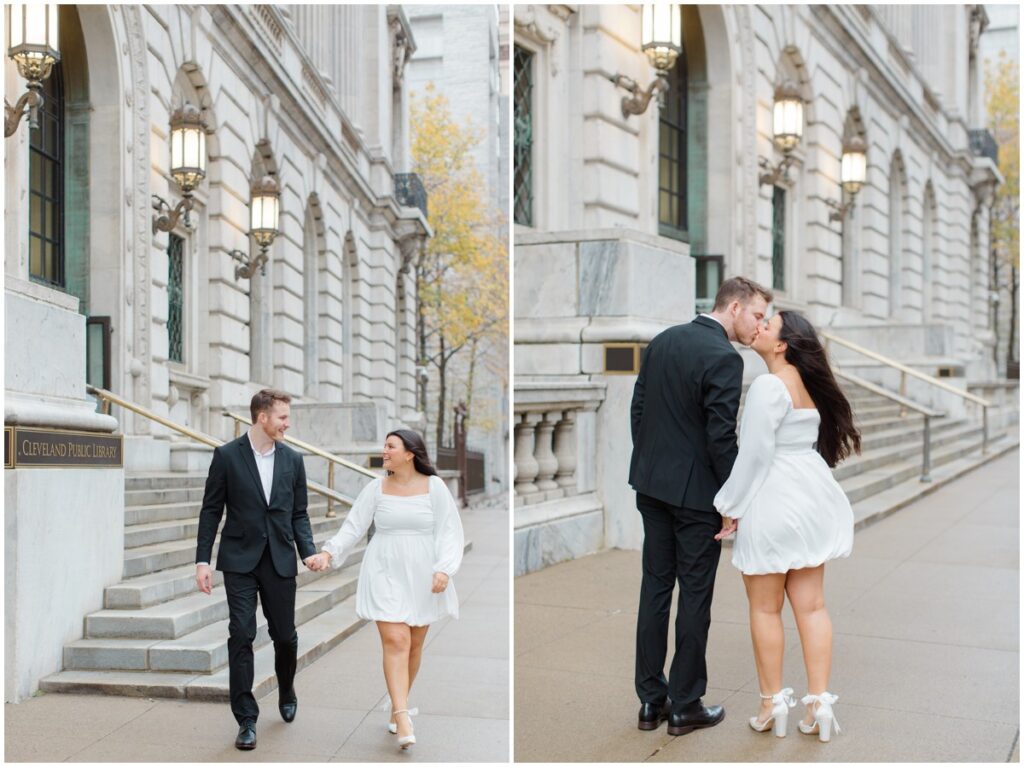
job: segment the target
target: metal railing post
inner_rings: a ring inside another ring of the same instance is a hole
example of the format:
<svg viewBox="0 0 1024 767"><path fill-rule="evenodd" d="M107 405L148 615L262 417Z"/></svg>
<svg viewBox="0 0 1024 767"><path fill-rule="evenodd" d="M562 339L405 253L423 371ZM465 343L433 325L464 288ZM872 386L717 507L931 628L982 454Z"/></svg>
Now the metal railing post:
<svg viewBox="0 0 1024 767"><path fill-rule="evenodd" d="M234 435L237 440L241 435L241 422L235 420L234 425Z"/></svg>
<svg viewBox="0 0 1024 767"><path fill-rule="evenodd" d="M334 487L335 465L333 461L328 461L328 488L333 491ZM326 517L331 518L335 517L336 515L333 509L333 499L328 496L327 503L327 510Z"/></svg>
<svg viewBox="0 0 1024 767"><path fill-rule="evenodd" d="M901 397L907 398L907 376L905 371L901 371L900 388L899 392ZM906 417L908 411L905 405L901 405L900 416L902 418Z"/></svg>
<svg viewBox="0 0 1024 767"><path fill-rule="evenodd" d="M987 454L988 450L989 433L988 406L982 406L983 418L983 431L982 454L983 455Z"/></svg>
<svg viewBox="0 0 1024 767"><path fill-rule="evenodd" d="M930 475L931 461L930 428L930 416L926 414L924 418L923 445L923 459L922 474L920 480L923 483L930 483L932 480Z"/></svg>

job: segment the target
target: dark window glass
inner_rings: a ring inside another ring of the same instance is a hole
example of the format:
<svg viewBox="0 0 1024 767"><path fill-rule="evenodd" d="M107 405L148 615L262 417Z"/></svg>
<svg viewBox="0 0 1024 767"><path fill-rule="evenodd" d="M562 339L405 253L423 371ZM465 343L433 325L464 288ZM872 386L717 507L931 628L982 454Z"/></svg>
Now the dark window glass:
<svg viewBox="0 0 1024 767"><path fill-rule="evenodd" d="M786 207L785 198L786 192L783 188L776 186L773 192L772 235L772 277L773 281L772 288L785 291L785 211Z"/></svg>
<svg viewBox="0 0 1024 767"><path fill-rule="evenodd" d="M44 100L38 116L39 126L30 130L29 176L30 208L30 278L61 288L65 286L64 266L63 229L64 197L63 181L64 145L64 94L62 65L57 63L43 85L42 93Z"/></svg>
<svg viewBox="0 0 1024 767"><path fill-rule="evenodd" d="M169 272L168 281L168 318L167 322L169 351L168 356L171 361L183 363L183 251L184 239L172 233L169 235L168 254Z"/></svg>
<svg viewBox="0 0 1024 767"><path fill-rule="evenodd" d="M534 53L515 45L514 55L514 222L532 227L533 179L532 144L533 120L532 99Z"/></svg>
<svg viewBox="0 0 1024 767"><path fill-rule="evenodd" d="M678 56L675 65L668 75L668 88L665 105L659 113L659 229L662 235L687 240L687 197L686 193L687 179L687 74L685 54Z"/></svg>

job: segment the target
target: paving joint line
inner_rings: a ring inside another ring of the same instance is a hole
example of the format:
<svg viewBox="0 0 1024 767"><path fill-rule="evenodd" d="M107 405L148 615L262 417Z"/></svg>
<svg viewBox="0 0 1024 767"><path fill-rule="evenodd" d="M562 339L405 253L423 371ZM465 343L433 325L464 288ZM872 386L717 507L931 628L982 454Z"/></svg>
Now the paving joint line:
<svg viewBox="0 0 1024 767"><path fill-rule="evenodd" d="M1007 763L1011 762L1014 750L1017 746L1019 740L1020 730L1018 726L1014 739L1013 743L1012 743L1006 759Z"/></svg>

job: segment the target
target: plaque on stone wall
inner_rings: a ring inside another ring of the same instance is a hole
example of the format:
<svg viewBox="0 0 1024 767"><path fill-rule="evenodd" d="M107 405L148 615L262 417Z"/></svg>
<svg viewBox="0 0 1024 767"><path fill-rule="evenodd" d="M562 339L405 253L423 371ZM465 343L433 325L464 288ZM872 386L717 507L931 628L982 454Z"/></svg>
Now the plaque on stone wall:
<svg viewBox="0 0 1024 767"><path fill-rule="evenodd" d="M58 467L94 467L123 468L123 437L118 435L37 428L5 427L5 468Z"/></svg>

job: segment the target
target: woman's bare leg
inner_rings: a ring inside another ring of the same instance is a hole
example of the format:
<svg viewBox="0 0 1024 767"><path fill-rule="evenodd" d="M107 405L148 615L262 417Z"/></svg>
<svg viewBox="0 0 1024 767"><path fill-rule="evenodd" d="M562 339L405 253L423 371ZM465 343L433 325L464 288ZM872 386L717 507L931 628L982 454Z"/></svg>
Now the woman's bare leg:
<svg viewBox="0 0 1024 767"><path fill-rule="evenodd" d="M392 704L392 714L391 721L395 722L400 736L409 735L412 730L409 718L402 714L395 718L394 711L408 710L408 696L410 685L410 665L411 631L408 624L377 621L383 649L383 667L386 683Z"/></svg>
<svg viewBox="0 0 1024 767"><path fill-rule="evenodd" d="M785 590L786 574L743 575L749 603L750 628L761 694L773 695L781 690L784 646L784 633L781 615ZM766 721L771 714L772 700L762 700L759 715L760 721Z"/></svg>
<svg viewBox="0 0 1024 767"><path fill-rule="evenodd" d="M823 584L824 564L817 567L791 571L787 578L786 589L794 614L800 636L808 684L808 693L816 695L827 691L830 673L832 648L832 624L825 605ZM807 716L804 721L809 725L813 722L812 706L808 706Z"/></svg>

